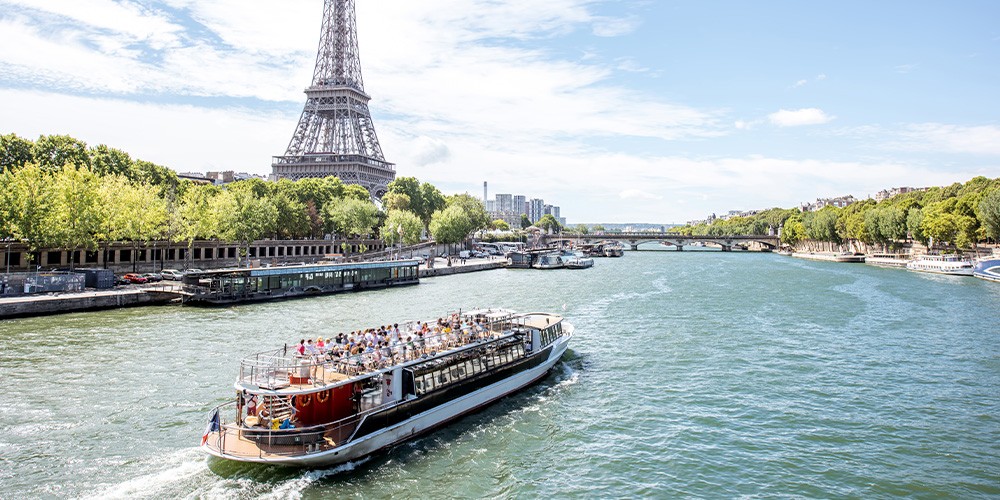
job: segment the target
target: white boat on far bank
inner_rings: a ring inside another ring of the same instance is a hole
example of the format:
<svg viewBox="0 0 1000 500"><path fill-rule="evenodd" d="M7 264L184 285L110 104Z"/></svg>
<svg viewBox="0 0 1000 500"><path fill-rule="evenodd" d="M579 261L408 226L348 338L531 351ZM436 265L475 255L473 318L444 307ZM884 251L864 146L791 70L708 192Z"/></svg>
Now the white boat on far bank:
<svg viewBox="0 0 1000 500"><path fill-rule="evenodd" d="M974 272L974 266L971 261L955 254L947 254L945 255L922 255L906 264L906 269L914 271L949 275L972 276Z"/></svg>
<svg viewBox="0 0 1000 500"><path fill-rule="evenodd" d="M871 265L882 267L905 268L906 266L912 259L909 254L870 254L865 256L865 263Z"/></svg>

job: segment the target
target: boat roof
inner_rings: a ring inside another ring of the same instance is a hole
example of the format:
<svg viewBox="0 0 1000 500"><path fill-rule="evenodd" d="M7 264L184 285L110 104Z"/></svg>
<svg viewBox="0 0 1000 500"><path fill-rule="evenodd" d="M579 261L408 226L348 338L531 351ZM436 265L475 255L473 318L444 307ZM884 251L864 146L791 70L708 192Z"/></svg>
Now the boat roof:
<svg viewBox="0 0 1000 500"><path fill-rule="evenodd" d="M298 273L321 272L349 269L366 269L396 267L401 265L414 266L420 263L420 259L403 259L405 260L346 263L324 263L254 268L229 268L190 273L189 276L208 277L219 275L227 275L237 273L249 274L251 276L268 276Z"/></svg>

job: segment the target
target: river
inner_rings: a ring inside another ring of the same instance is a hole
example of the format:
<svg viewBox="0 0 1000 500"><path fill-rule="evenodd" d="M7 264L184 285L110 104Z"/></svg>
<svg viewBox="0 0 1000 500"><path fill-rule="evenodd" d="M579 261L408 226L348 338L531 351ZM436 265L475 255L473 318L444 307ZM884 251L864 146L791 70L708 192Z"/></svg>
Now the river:
<svg viewBox="0 0 1000 500"><path fill-rule="evenodd" d="M578 271L502 270L426 279L419 286L220 309L158 307L0 321L0 420L0 498L390 498L551 498L795 496L814 497L986 497L1000 494L1000 285L970 278L934 276L862 265L803 261L771 254L631 251L622 259L598 259L594 268ZM208 460L197 447L210 408L230 398L240 356L307 337L410 319L434 319L447 311L478 306L562 312L578 327L569 352L544 382L426 436L357 464L322 470L295 470Z"/></svg>

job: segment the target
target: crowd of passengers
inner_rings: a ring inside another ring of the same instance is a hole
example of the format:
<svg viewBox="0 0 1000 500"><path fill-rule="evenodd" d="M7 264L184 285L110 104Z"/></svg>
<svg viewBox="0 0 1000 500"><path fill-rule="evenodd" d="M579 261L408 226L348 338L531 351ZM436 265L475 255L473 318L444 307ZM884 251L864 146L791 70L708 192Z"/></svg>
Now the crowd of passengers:
<svg viewBox="0 0 1000 500"><path fill-rule="evenodd" d="M493 335L487 324L477 319L462 320L457 313L445 318L439 318L435 324L424 322L401 330L398 324L387 325L339 334L333 338L301 339L295 350L296 356L317 364L321 363L347 375L353 375L394 365L406 361L433 356L438 352L488 339Z"/></svg>

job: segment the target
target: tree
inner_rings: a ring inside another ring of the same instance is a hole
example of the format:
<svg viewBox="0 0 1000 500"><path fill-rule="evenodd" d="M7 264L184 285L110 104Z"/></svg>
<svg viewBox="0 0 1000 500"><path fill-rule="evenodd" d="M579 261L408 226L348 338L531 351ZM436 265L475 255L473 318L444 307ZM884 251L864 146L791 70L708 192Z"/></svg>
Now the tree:
<svg viewBox="0 0 1000 500"><path fill-rule="evenodd" d="M91 149L89 152L91 159L92 170L99 176L119 175L132 179L136 179L136 173L133 169L134 164L132 159L128 154L123 151L101 144Z"/></svg>
<svg viewBox="0 0 1000 500"><path fill-rule="evenodd" d="M242 265L242 258L249 254L249 249L252 242L261 238L265 235L272 233L277 220L277 210L268 199L255 196L252 189L236 187L228 189L211 199L211 212L216 222L220 239L227 242L238 242L241 247L237 265Z"/></svg>
<svg viewBox="0 0 1000 500"><path fill-rule="evenodd" d="M52 209L46 222L53 236L52 241L55 245L70 250L70 268L74 267L74 257L78 249L97 250L96 235L102 226L102 212L98 187L100 178L87 167L78 167L73 164L66 164L52 177Z"/></svg>
<svg viewBox="0 0 1000 500"><path fill-rule="evenodd" d="M378 222L378 210L371 201L352 198L349 199L335 200L327 205L324 217L333 231L343 236L357 235L366 236L370 234Z"/></svg>
<svg viewBox="0 0 1000 500"><path fill-rule="evenodd" d="M389 212L396 210L403 210L410 211L410 197L406 194L395 192L390 192L383 196L382 201L383 207Z"/></svg>
<svg viewBox="0 0 1000 500"><path fill-rule="evenodd" d="M1000 188L994 188L983 196L976 208L976 214L984 231L985 235L995 241L1000 240Z"/></svg>
<svg viewBox="0 0 1000 500"><path fill-rule="evenodd" d="M430 232L436 242L446 244L454 244L463 241L469 234L472 230L472 223L467 213L458 206L452 206L439 211L435 212L430 223Z"/></svg>
<svg viewBox="0 0 1000 500"><path fill-rule="evenodd" d="M498 219L493 221L490 225L492 229L502 231L509 231L510 227L507 222L501 219Z"/></svg>
<svg viewBox="0 0 1000 500"><path fill-rule="evenodd" d="M67 135L43 135L33 144L33 157L38 166L44 170L51 172L58 171L66 165L73 165L77 167L90 167L90 157L85 143Z"/></svg>
<svg viewBox="0 0 1000 500"><path fill-rule="evenodd" d="M782 227L780 238L781 242L790 246L794 246L799 242L807 237L806 229L799 216L797 215L786 219Z"/></svg>
<svg viewBox="0 0 1000 500"><path fill-rule="evenodd" d="M277 218L275 228L275 236L281 238L299 238L311 233L310 221L306 206L291 194L292 193L280 193L271 195L269 199L277 211Z"/></svg>
<svg viewBox="0 0 1000 500"><path fill-rule="evenodd" d="M344 190L344 199L354 199L360 201L371 201L372 197L368 190L362 186L354 184L345 185Z"/></svg>
<svg viewBox="0 0 1000 500"><path fill-rule="evenodd" d="M33 150L34 144L29 140L20 137L13 133L4 135L0 135L0 173L9 170L19 169L25 165L34 161Z"/></svg>
<svg viewBox="0 0 1000 500"><path fill-rule="evenodd" d="M553 233L557 233L561 231L561 226L554 216L550 214L546 214L537 221L535 225L540 228L547 231L551 231Z"/></svg>
<svg viewBox="0 0 1000 500"><path fill-rule="evenodd" d="M490 222L489 217L485 210L484 206L480 200L468 194L457 194L447 198L446 207L458 206L466 213L470 221L470 233L485 229L489 226Z"/></svg>
<svg viewBox="0 0 1000 500"><path fill-rule="evenodd" d="M0 211L4 214L2 219L6 220L6 233L15 239L27 244L31 252L36 252L52 241L49 222L53 204L52 200L50 176L35 164L30 163L17 170L9 170L2 173L3 189L0 193Z"/></svg>
<svg viewBox="0 0 1000 500"><path fill-rule="evenodd" d="M147 184L134 185L123 177L117 175L102 178L99 191L103 212L101 234L105 242L111 240L132 242L133 255L139 253L139 242L148 243L161 237L165 232L169 215L166 200L158 195L155 188ZM135 272L137 259L133 257L133 272Z"/></svg>
<svg viewBox="0 0 1000 500"><path fill-rule="evenodd" d="M589 229L587 225L583 224L578 224L576 227L576 232L581 235L585 235L589 233Z"/></svg>
<svg viewBox="0 0 1000 500"><path fill-rule="evenodd" d="M921 208L917 207L912 207L907 213L906 225L908 234L914 239L925 245L928 245L928 240L922 229L923 217L923 212Z"/></svg>
<svg viewBox="0 0 1000 500"><path fill-rule="evenodd" d="M213 185L200 184L192 186L185 190L179 201L177 212L179 227L177 233L177 240L186 242L188 259L189 261L194 241L201 239L207 239L218 237L220 228L217 217L219 213L213 206L213 200L222 194L221 189Z"/></svg>
<svg viewBox="0 0 1000 500"><path fill-rule="evenodd" d="M383 240L389 245L393 245L401 243L408 245L419 243L421 234L423 227L422 221L416 215L409 211L403 210L394 210L389 212L381 233Z"/></svg>
<svg viewBox="0 0 1000 500"><path fill-rule="evenodd" d="M602 225L598 224L593 227L592 230L595 233L600 234L604 232L605 232L605 227Z"/></svg>
<svg viewBox="0 0 1000 500"><path fill-rule="evenodd" d="M521 229L525 229L531 226L532 222L527 215L522 213L520 217L520 223Z"/></svg>

